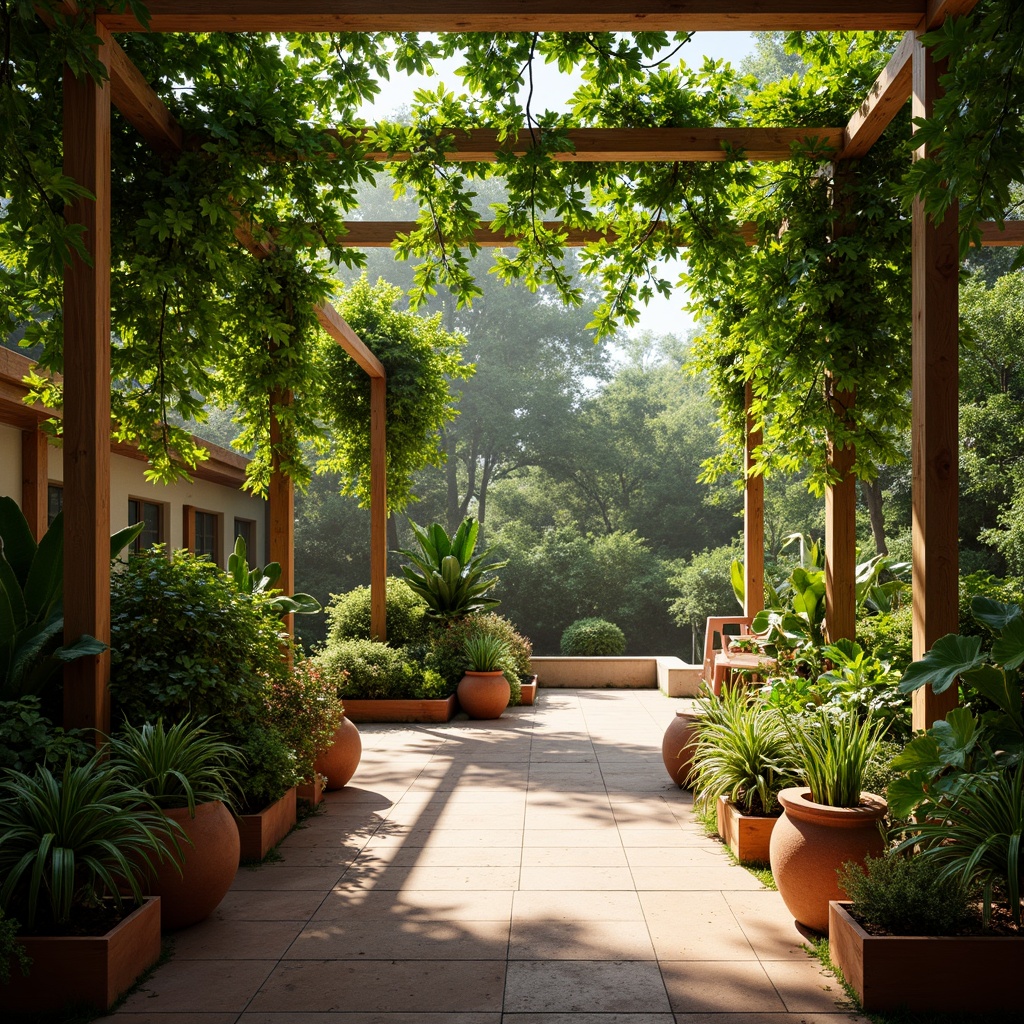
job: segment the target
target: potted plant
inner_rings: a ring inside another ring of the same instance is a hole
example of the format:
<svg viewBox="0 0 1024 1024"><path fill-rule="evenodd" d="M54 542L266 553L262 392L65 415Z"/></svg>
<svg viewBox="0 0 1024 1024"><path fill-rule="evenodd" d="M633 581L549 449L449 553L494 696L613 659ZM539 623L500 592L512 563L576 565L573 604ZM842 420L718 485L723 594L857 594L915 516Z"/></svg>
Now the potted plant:
<svg viewBox="0 0 1024 1024"><path fill-rule="evenodd" d="M886 845L879 827L888 809L883 797L861 791L864 773L879 743L883 724L834 707L821 707L787 725L798 769L807 786L783 789L777 796L784 811L772 832L769 849L772 872L782 898L797 922L820 933L828 933L829 901L846 898L836 872L847 861L861 862L868 854L879 855Z"/></svg>
<svg viewBox="0 0 1024 1024"><path fill-rule="evenodd" d="M58 777L40 765L32 775L8 770L0 785L0 909L24 927L16 940L33 963L26 978L16 973L0 989L0 1008L11 1011L59 1009L70 1003L85 1003L104 1011L160 956L160 900L143 898L145 877L150 864L174 850L176 829L139 791L126 787L118 771L104 761L105 752L98 752L83 766L67 764Z"/></svg>
<svg viewBox="0 0 1024 1024"><path fill-rule="evenodd" d="M767 862L769 838L782 811L777 797L780 791L793 785L799 777L790 739L778 710L742 688L725 688L721 697L706 697L698 703L697 737L690 777L694 789L696 806L706 809L715 808L719 833L741 862Z"/></svg>
<svg viewBox="0 0 1024 1024"><path fill-rule="evenodd" d="M460 705L472 719L495 719L500 717L508 705L512 690L503 670L510 656L509 646L496 635L485 633L478 633L468 637L463 645L467 668L458 686L457 694Z"/></svg>
<svg viewBox="0 0 1024 1024"><path fill-rule="evenodd" d="M165 930L180 929L207 919L226 894L234 880L239 860L239 834L230 809L238 783L234 773L245 763L238 750L219 736L187 718L165 729L162 719L136 728L127 722L110 743L111 763L127 784L144 793L157 808L180 828L183 838L169 859L155 865L147 887L150 894L162 897L162 925Z"/></svg>

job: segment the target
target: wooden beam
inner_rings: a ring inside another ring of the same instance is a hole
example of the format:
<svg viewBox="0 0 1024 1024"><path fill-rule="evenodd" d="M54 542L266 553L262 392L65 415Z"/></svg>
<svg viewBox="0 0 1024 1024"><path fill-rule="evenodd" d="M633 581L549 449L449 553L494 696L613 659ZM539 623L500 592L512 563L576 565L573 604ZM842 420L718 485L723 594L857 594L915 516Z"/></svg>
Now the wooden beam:
<svg viewBox="0 0 1024 1024"><path fill-rule="evenodd" d="M340 347L372 378L384 379L386 375L384 368L377 357L371 352L330 303L324 303L317 306L315 311L320 324Z"/></svg>
<svg viewBox="0 0 1024 1024"><path fill-rule="evenodd" d="M960 16L971 12L979 0L928 0L925 20L927 29L932 29L940 25L947 17Z"/></svg>
<svg viewBox="0 0 1024 1024"><path fill-rule="evenodd" d="M293 397L290 391L275 390L269 398L270 410L270 436L272 467L268 492L269 518L269 560L280 563L282 571L277 586L286 594L295 593L294 556L294 484L291 478L281 470L280 445L283 438L276 409L292 405ZM281 616L283 623L289 634L294 634L294 615Z"/></svg>
<svg viewBox="0 0 1024 1024"><path fill-rule="evenodd" d="M724 31L791 30L910 30L919 25L925 14L925 0L817 0L526 0L385 0L369 5L359 0L146 0L151 32L344 32L367 31L436 32ZM114 31L139 31L142 27L129 10L103 14L103 22Z"/></svg>
<svg viewBox="0 0 1024 1024"><path fill-rule="evenodd" d="M980 225L982 236L982 247L1017 246L1024 245L1024 220L1005 221L1002 226L995 222L985 222Z"/></svg>
<svg viewBox="0 0 1024 1024"><path fill-rule="evenodd" d="M184 504L182 510L182 547L186 550L194 554L196 550L196 507L192 505Z"/></svg>
<svg viewBox="0 0 1024 1024"><path fill-rule="evenodd" d="M746 429L744 499L744 615L753 616L764 609L764 476L752 472L756 459L755 451L762 443L762 432L756 428L750 411L753 397L751 384L747 381L745 388Z"/></svg>
<svg viewBox="0 0 1024 1024"><path fill-rule="evenodd" d="M346 233L338 236L336 240L340 244L355 248L381 248L390 247L400 235L406 235L418 229L419 225L414 221L347 221L345 225ZM566 247L578 247L605 240L613 243L618 237L615 232L568 227L556 221L545 221L542 226L547 230L564 233ZM472 237L474 243L485 248L504 248L515 247L518 236L506 236L496 231L492 222L483 221L475 230ZM751 222L741 226L740 234L746 244L753 245L756 239L756 225ZM676 243L679 248L687 247L686 239L680 234Z"/></svg>
<svg viewBox="0 0 1024 1024"><path fill-rule="evenodd" d="M904 36L895 53L876 80L864 101L845 129L844 140L838 160L864 157L910 97L912 86L912 55L915 39L914 33L908 32Z"/></svg>
<svg viewBox="0 0 1024 1024"><path fill-rule="evenodd" d="M34 538L38 542L46 532L48 524L48 436L37 426L22 432L22 482L21 507Z"/></svg>
<svg viewBox="0 0 1024 1024"><path fill-rule="evenodd" d="M65 66L63 84L64 173L96 198L80 198L66 208L67 222L81 225L88 261L73 255L64 275L63 329L64 333L64 637L69 643L85 633L110 643L109 535L110 527L110 93L108 81L96 83L87 75L78 78ZM64 727L92 730L96 741L110 730L109 653L77 659L65 667ZM109 66L110 34L98 23L94 28L100 41L95 54L101 65Z"/></svg>
<svg viewBox="0 0 1024 1024"><path fill-rule="evenodd" d="M552 159L562 162L719 162L734 159L757 161L783 161L792 159L794 151L818 153L824 149L833 154L844 146L844 129L835 127L757 128L594 128L569 130L565 134L569 149L552 154ZM502 139L497 130L477 128L470 130L453 130L443 134L452 140L444 155L451 162L492 162L500 155L522 156L535 147L534 139L525 128L514 138ZM377 163L409 160L410 153L370 149L364 155Z"/></svg>
<svg viewBox="0 0 1024 1024"><path fill-rule="evenodd" d="M371 611L371 637L383 642L387 640L386 617L387 534L388 513L387 508L386 459L387 447L386 424L386 380L381 376L375 376L370 379L371 393L371 425L370 432L371 480L370 512L371 522L370 566Z"/></svg>
<svg viewBox="0 0 1024 1024"><path fill-rule="evenodd" d="M913 657L919 659L944 635L958 630L958 281L959 270L957 206L952 204L939 226L925 214L920 198L913 205L912 240L913 335L912 340L912 459ZM917 40L913 57L913 111L915 118L928 117L941 93L939 78L944 69ZM956 686L937 696L927 685L913 693L913 728L926 728L957 705ZM928 159L928 153L918 149L914 159Z"/></svg>

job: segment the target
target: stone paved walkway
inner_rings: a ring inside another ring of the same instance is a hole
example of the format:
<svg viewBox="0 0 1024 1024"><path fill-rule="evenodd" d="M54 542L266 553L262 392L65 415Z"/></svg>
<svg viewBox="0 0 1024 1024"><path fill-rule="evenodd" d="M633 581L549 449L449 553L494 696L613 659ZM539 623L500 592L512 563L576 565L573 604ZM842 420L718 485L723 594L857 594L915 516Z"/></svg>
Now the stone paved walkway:
<svg viewBox="0 0 1024 1024"><path fill-rule="evenodd" d="M860 1020L837 1006L843 991L800 949L803 941L777 895L729 860L692 820L689 794L672 786L660 760L661 735L680 703L653 691L541 690L534 708L512 709L497 723L457 721L441 726L362 726L363 758L352 785L328 795L325 810L281 844L281 861L242 871L213 919L177 935L173 957L107 1021L113 1024L699 1024L833 1024Z"/></svg>

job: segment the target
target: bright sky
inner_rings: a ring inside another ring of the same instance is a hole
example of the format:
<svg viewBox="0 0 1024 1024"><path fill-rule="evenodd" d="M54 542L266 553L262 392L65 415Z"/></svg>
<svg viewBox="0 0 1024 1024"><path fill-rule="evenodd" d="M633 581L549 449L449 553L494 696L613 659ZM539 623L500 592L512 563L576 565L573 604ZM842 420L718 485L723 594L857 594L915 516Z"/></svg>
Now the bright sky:
<svg viewBox="0 0 1024 1024"><path fill-rule="evenodd" d="M439 74L434 77L395 75L390 82L381 82L381 92L374 104L365 106L362 112L367 120L392 116L401 108L409 104L415 90L426 87L434 89L440 81L455 91L460 91L461 81L454 73L457 60L438 65ZM683 60L689 67L699 67L705 56L727 61L737 66L754 49L752 35L744 32L698 32L673 60ZM638 331L649 330L657 334L669 333L684 337L693 325L692 318L681 309L686 295L678 288L671 300L656 295L647 307L641 307ZM560 75L554 65L539 64L535 71L535 106L552 110L564 110L568 99L579 81L571 76ZM678 275L679 269L674 260L666 266L666 275L673 279Z"/></svg>

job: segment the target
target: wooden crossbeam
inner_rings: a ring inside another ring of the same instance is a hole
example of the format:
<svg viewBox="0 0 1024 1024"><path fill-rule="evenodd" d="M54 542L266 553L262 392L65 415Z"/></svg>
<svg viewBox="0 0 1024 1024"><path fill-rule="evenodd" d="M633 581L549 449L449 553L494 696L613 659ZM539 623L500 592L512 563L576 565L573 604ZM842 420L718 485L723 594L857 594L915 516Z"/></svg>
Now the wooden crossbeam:
<svg viewBox="0 0 1024 1024"><path fill-rule="evenodd" d="M1005 221L1001 228L996 222L986 222L980 225L981 229L982 246L987 247L1018 246L1024 245L1024 220Z"/></svg>
<svg viewBox="0 0 1024 1024"><path fill-rule="evenodd" d="M332 338L371 378L382 379L386 376L384 368L377 357L373 354L331 304L324 302L315 308L318 321Z"/></svg>
<svg viewBox="0 0 1024 1024"><path fill-rule="evenodd" d="M927 5L925 22L928 29L932 29L938 26L948 17L959 16L969 13L977 4L979 0L928 0Z"/></svg>
<svg viewBox="0 0 1024 1024"><path fill-rule="evenodd" d="M808 30L912 30L923 21L928 5L926 0L726 0L381 0L373 5L357 0L146 0L151 32L332 32L355 31L449 32L707 31ZM142 27L128 9L101 15L103 23L113 31L139 31Z"/></svg>
<svg viewBox="0 0 1024 1024"><path fill-rule="evenodd" d="M912 56L915 39L914 32L908 32L904 36L898 48L873 85L867 97L849 123L844 134L844 143L839 154L839 159L859 158L865 156L904 104L910 99L912 86Z"/></svg>
<svg viewBox="0 0 1024 1024"><path fill-rule="evenodd" d="M723 161L738 155L747 160L768 161L792 159L794 149L805 152L838 151L844 146L844 128L786 128L714 127L710 128L592 128L571 130L565 133L572 150L553 154L553 159L562 162L690 162ZM501 139L497 130L451 131L452 146L444 151L449 161L486 162L495 160L497 155L524 155L536 144L529 132L524 130L514 139ZM408 159L409 154L372 150L366 153L367 159L382 162Z"/></svg>

